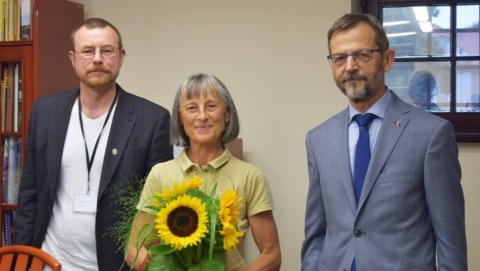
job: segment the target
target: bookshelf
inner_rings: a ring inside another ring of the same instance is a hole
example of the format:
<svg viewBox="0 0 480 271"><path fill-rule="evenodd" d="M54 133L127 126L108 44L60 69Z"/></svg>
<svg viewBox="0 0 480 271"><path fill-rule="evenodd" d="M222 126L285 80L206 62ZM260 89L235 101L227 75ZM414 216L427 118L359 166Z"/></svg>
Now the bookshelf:
<svg viewBox="0 0 480 271"><path fill-rule="evenodd" d="M17 186L25 153L25 149L28 125L32 105L35 99L41 96L78 87L78 80L75 75L68 56L70 48L70 36L73 29L84 21L83 5L67 0L30 0L30 13L31 23L29 40L7 41L0 41L0 61L2 88L0 109L2 113L0 129L0 142L2 157L0 163L2 170L2 185L0 185L0 200L1 206L0 211L2 240L1 247L7 240L5 219L16 209L16 191L8 190ZM8 94L6 86L13 88L12 95ZM5 73L8 79L8 84L4 83ZM8 185L8 179L17 183ZM14 101L10 105L6 102L10 99ZM14 175L9 178L9 173ZM13 221L10 216L9 220Z"/></svg>

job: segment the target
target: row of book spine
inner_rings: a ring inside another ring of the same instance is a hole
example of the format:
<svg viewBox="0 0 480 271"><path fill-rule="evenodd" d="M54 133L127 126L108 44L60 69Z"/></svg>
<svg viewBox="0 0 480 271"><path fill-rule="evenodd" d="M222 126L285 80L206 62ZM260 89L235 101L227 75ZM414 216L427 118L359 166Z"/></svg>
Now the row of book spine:
<svg viewBox="0 0 480 271"><path fill-rule="evenodd" d="M18 195L18 189L20 181L22 170L22 142L21 137L10 136L5 138L3 146L2 173L2 195L3 203L12 204L16 204Z"/></svg>
<svg viewBox="0 0 480 271"><path fill-rule="evenodd" d="M17 132L21 131L22 116L21 112L22 100L22 87L21 64L18 62L0 62L0 76L1 80L0 99L0 132Z"/></svg>
<svg viewBox="0 0 480 271"><path fill-rule="evenodd" d="M30 35L31 27L30 20L31 8L36 0L0 0L0 41L30 40Z"/></svg>
<svg viewBox="0 0 480 271"><path fill-rule="evenodd" d="M3 225L2 238L2 246L6 246L11 245L13 244L14 226L14 216L15 214L13 210L7 210L2 213L3 214L2 221Z"/></svg>

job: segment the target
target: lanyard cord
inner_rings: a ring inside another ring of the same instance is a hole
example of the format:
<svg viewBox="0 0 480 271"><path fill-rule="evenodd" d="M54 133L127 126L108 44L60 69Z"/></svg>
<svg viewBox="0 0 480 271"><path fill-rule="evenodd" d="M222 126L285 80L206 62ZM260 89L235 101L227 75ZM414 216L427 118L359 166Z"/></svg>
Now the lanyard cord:
<svg viewBox="0 0 480 271"><path fill-rule="evenodd" d="M101 135L109 119L111 112L112 112L117 100L118 95L118 91L117 89L116 94L114 100L113 100L110 108L107 115L101 131L96 141L92 154L91 158L89 158L89 154L85 137L82 116L82 108L80 98L78 99L79 117L82 134L84 140L86 153L86 157L88 173L86 194L90 194L90 173L93 163L98 145Z"/></svg>

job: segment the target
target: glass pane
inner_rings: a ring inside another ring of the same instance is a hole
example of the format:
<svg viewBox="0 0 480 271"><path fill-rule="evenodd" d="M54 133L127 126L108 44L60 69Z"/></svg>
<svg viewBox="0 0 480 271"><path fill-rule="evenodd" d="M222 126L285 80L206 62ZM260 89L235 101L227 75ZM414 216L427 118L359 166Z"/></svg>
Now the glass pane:
<svg viewBox="0 0 480 271"><path fill-rule="evenodd" d="M396 58L418 56L425 56L429 55L436 56L450 56L450 6L425 6L419 7L415 7L404 7L384 8L382 12L383 20L383 24L390 42L390 47L396 51Z"/></svg>
<svg viewBox="0 0 480 271"><path fill-rule="evenodd" d="M480 47L479 43L480 39L479 32L479 5L466 5L462 6L458 6L457 9L457 55L479 55Z"/></svg>
<svg viewBox="0 0 480 271"><path fill-rule="evenodd" d="M400 62L396 62L392 70L386 74L386 84L403 100L408 103L427 111L436 112L450 112L450 62L412 62L408 63Z"/></svg>
<svg viewBox="0 0 480 271"><path fill-rule="evenodd" d="M463 62L458 62L456 76L457 74L457 81L456 85L457 93L456 100L457 98L457 104L456 104L458 112L480 112L479 106L480 102L480 70L479 61L461 61Z"/></svg>

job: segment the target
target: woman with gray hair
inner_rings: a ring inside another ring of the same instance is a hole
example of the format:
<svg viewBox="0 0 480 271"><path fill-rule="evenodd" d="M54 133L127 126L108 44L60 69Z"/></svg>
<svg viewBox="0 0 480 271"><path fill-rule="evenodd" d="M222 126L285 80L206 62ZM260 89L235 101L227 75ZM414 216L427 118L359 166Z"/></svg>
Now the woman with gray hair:
<svg viewBox="0 0 480 271"><path fill-rule="evenodd" d="M172 144L185 147L177 159L157 164L148 175L137 209L142 210L143 206L148 206L155 192L159 192L166 187L171 189L176 181L187 180L197 176L202 178L202 190L208 193L215 187L216 195L221 195L228 189L234 189L241 199L238 218L238 231L244 233L237 246L225 252L223 256L226 270L280 270L281 256L278 233L273 214L274 205L269 186L261 169L255 165L247 163L231 155L225 144L237 138L240 130L238 115L232 97L224 84L212 74L193 74L180 87L176 95L172 111L170 132ZM155 218L142 211L133 224L127 258L127 263L137 270L142 270L148 263L147 244L138 249L135 242L145 223L152 223ZM244 235L250 227L260 254L251 264L247 265L243 258L243 247Z"/></svg>

